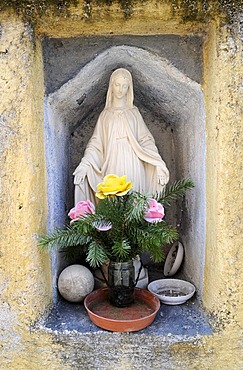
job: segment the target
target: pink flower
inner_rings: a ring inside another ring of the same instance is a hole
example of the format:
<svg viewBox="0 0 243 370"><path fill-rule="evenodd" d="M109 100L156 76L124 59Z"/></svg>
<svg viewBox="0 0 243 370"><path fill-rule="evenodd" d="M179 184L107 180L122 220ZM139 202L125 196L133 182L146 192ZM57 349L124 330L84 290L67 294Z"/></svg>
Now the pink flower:
<svg viewBox="0 0 243 370"><path fill-rule="evenodd" d="M94 214L95 212L95 207L93 203L89 200L85 201L82 201L78 202L74 208L72 208L68 214L68 216L72 219L71 223L77 220L82 216L84 216L88 213L90 213Z"/></svg>
<svg viewBox="0 0 243 370"><path fill-rule="evenodd" d="M144 219L148 222L154 223L155 222L160 222L164 216L164 207L154 199L150 199L149 202L149 207L146 211L144 217Z"/></svg>

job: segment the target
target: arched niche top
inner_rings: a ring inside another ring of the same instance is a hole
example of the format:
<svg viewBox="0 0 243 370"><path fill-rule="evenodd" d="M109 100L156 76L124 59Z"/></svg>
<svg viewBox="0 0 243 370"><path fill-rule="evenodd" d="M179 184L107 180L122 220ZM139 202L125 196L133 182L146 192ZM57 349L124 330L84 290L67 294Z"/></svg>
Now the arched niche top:
<svg viewBox="0 0 243 370"><path fill-rule="evenodd" d="M150 52L140 48L124 45L122 46L115 46L105 50L83 67L77 75L66 83L58 90L47 97L47 105L54 115L59 117L71 129L78 125L80 121L96 108L103 109L109 78L113 70L120 67L127 68L132 74L134 82L135 99L143 102L141 103L156 114L162 115L164 119L172 123L176 123L178 119L185 122L191 114L192 107L197 113L203 103L203 98L201 88L199 84L187 77L167 61Z"/></svg>

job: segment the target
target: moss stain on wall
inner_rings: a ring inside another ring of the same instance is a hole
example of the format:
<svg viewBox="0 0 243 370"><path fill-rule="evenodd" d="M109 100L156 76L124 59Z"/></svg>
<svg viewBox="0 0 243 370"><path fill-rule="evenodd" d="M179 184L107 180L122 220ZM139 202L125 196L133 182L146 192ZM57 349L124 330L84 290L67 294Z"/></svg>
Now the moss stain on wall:
<svg viewBox="0 0 243 370"><path fill-rule="evenodd" d="M150 2L147 0L85 0L81 2L80 0L2 0L0 6L0 10L12 8L17 14L22 15L24 19L32 21L41 17L47 13L52 13L58 15L66 16L70 15L70 9L72 6L76 6L82 3L83 14L84 18L88 19L92 17L94 7L105 8L107 12L112 6L117 4L118 8L125 18L132 16L137 6L146 6ZM197 21L208 22L210 19L223 16L228 22L243 9L242 0L170 0L158 0L154 3L168 4L170 7L174 15L177 13L181 16L182 21Z"/></svg>

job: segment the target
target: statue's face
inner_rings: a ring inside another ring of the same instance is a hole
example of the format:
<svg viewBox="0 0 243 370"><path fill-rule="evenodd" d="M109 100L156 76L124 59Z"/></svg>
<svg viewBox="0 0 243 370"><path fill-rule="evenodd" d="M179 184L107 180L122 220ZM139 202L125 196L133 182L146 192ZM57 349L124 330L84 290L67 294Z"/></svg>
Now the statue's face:
<svg viewBox="0 0 243 370"><path fill-rule="evenodd" d="M118 77L114 80L112 88L114 96L118 99L120 99L124 97L127 93L129 87L129 83L128 79L127 79L122 76Z"/></svg>

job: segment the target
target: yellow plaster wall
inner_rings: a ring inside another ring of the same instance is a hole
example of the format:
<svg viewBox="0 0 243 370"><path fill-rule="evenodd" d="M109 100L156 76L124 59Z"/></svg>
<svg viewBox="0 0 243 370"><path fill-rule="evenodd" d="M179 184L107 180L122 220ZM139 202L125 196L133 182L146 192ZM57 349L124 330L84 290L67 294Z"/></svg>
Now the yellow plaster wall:
<svg viewBox="0 0 243 370"><path fill-rule="evenodd" d="M206 252L204 294L204 304L209 310L214 311L224 320L242 320L243 307L242 302L243 256L241 244L242 238L242 224L243 214L242 191L243 187L242 178L242 92L242 64L241 51L242 45L239 37L232 34L227 26L219 27L216 23L211 25L204 50L204 85L207 120L207 231Z"/></svg>
<svg viewBox="0 0 243 370"><path fill-rule="evenodd" d="M24 27L23 23L16 19L6 15L1 22L0 53L0 95L1 99L0 124L1 162L0 170L1 190L0 259L0 285L1 297L0 332L1 344L5 351L13 351L15 345L20 347L22 340L22 335L31 323L37 319L51 301L50 280L50 266L48 257L40 254L36 244L36 235L45 229L46 211L45 171L43 137L43 76L40 43L34 43L33 33L29 27Z"/></svg>
<svg viewBox="0 0 243 370"><path fill-rule="evenodd" d="M177 34L184 35L191 34L195 32L203 32L206 25L194 21L185 23L181 21L181 17L173 13L170 5L165 1L150 0L143 3L144 4L134 2L132 17L125 19L117 3L115 3L111 6L100 6L92 1L92 18L86 18L84 10L82 6L83 1L79 1L80 5L76 7L71 7L70 12L70 17L66 18L56 16L51 18L51 22L48 17L43 18L37 25L37 31L44 34L49 37L73 37L83 35L94 35L131 34L135 35L158 34Z"/></svg>
<svg viewBox="0 0 243 370"><path fill-rule="evenodd" d="M59 37L68 37L86 34L107 34L111 33L138 34L170 33L183 35L203 33L205 37L204 58L204 87L207 120L207 234L203 305L215 318L215 334L191 343L172 344L170 350L174 357L175 369L239 370L243 363L240 339L242 321L242 274L241 221L242 217L241 186L242 161L241 124L242 111L239 81L242 74L240 34L232 35L231 30L215 22L204 26L195 22L184 24L179 17L172 15L167 5L151 2L135 9L134 17L125 22L114 6L107 15L96 8L92 21L85 22L80 7L72 9L71 18L46 17L38 21L35 37L31 29L11 14L1 14L0 59L0 137L1 165L0 169L2 218L0 228L0 289L1 293L0 314L0 342L1 348L0 361L3 369L24 370L47 369L70 369L63 359L61 345L46 332L30 330L30 326L48 307L51 301L51 282L49 258L37 249L35 236L45 229L47 211L43 135L43 67L40 38L44 35ZM115 366L124 369L132 369L129 358L122 358Z"/></svg>

